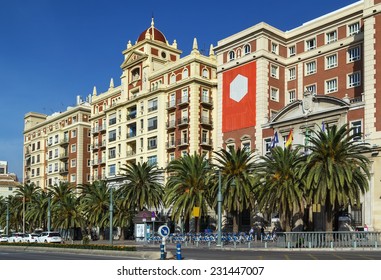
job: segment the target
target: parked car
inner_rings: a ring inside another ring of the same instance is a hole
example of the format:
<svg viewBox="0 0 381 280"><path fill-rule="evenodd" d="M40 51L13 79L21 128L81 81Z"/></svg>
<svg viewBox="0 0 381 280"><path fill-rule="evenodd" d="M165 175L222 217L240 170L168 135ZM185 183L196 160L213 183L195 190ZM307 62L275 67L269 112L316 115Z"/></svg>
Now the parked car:
<svg viewBox="0 0 381 280"><path fill-rule="evenodd" d="M23 239L22 243L23 242L29 243L38 242L38 239L39 235L37 234L31 233L33 234L25 234L23 238Z"/></svg>
<svg viewBox="0 0 381 280"><path fill-rule="evenodd" d="M59 232L42 232L38 239L38 242L43 243L62 243L62 238Z"/></svg>
<svg viewBox="0 0 381 280"><path fill-rule="evenodd" d="M23 240L22 241L24 234L22 233L12 233L10 237L8 237L8 242L11 243L22 242Z"/></svg>
<svg viewBox="0 0 381 280"><path fill-rule="evenodd" d="M0 242L8 242L8 236L5 234L1 234L0 237Z"/></svg>

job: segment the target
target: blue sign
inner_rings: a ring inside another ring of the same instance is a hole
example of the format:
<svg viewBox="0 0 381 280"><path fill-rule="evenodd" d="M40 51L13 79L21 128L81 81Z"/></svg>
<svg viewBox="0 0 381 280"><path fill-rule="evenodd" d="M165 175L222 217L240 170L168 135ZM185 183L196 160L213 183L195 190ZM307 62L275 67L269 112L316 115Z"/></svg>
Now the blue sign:
<svg viewBox="0 0 381 280"><path fill-rule="evenodd" d="M170 230L168 226L164 225L163 225L159 227L158 232L160 236L164 237L168 237L170 233Z"/></svg>

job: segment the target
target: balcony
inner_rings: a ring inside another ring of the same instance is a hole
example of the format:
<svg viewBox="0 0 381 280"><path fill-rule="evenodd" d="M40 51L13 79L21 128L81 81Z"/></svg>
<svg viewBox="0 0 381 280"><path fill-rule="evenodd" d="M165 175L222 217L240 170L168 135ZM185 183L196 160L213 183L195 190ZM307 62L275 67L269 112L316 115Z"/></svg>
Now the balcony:
<svg viewBox="0 0 381 280"><path fill-rule="evenodd" d="M178 105L180 106L189 104L189 96L185 96L183 97L177 101Z"/></svg>
<svg viewBox="0 0 381 280"><path fill-rule="evenodd" d="M174 120L170 120L170 121L166 123L167 130L168 129L172 129L176 127L176 121Z"/></svg>
<svg viewBox="0 0 381 280"><path fill-rule="evenodd" d="M183 118L178 119L178 126L182 126L190 124L189 123L189 119L187 117L183 117Z"/></svg>
<svg viewBox="0 0 381 280"><path fill-rule="evenodd" d="M182 138L177 141L179 147L180 146L189 145L189 139L187 138Z"/></svg>
<svg viewBox="0 0 381 280"><path fill-rule="evenodd" d="M201 97L201 104L204 106L208 107L212 107L213 103L212 104L212 99L209 97Z"/></svg>
<svg viewBox="0 0 381 280"><path fill-rule="evenodd" d="M211 126L213 125L212 120L208 117L201 117L200 121L202 125Z"/></svg>
<svg viewBox="0 0 381 280"><path fill-rule="evenodd" d="M129 150L131 151L127 151L126 154L127 157L131 157L136 155L136 151L134 150Z"/></svg>
<svg viewBox="0 0 381 280"><path fill-rule="evenodd" d="M176 144L175 141L170 141L166 143L166 148L169 149L175 149L176 148Z"/></svg>
<svg viewBox="0 0 381 280"><path fill-rule="evenodd" d="M201 143L200 144L204 146L212 146L212 140L211 139L203 138L202 140L201 138Z"/></svg>
<svg viewBox="0 0 381 280"><path fill-rule="evenodd" d="M133 138L137 136L135 131L133 132L127 133L126 138L128 139Z"/></svg>
<svg viewBox="0 0 381 280"><path fill-rule="evenodd" d="M171 102L167 102L166 110L167 108L167 110L171 110L176 108L176 102L174 101L169 101Z"/></svg>
<svg viewBox="0 0 381 280"><path fill-rule="evenodd" d="M59 174L62 175L64 175L68 173L68 169L66 168L62 168L59 170Z"/></svg>
<svg viewBox="0 0 381 280"><path fill-rule="evenodd" d="M60 146L65 146L69 144L69 138L65 137L64 139L60 141Z"/></svg>
<svg viewBox="0 0 381 280"><path fill-rule="evenodd" d="M68 153L61 153L59 157L60 160L62 161L66 161L67 160L69 156Z"/></svg>

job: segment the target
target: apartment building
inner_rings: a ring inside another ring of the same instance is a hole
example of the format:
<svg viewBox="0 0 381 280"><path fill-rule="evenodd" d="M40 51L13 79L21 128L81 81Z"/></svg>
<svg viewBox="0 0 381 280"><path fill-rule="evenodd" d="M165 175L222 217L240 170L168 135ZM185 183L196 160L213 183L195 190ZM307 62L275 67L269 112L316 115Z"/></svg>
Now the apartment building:
<svg viewBox="0 0 381 280"><path fill-rule="evenodd" d="M10 195L14 195L14 193L20 186L21 185L17 178L16 174L8 172L8 162L6 161L0 161L0 197L6 197Z"/></svg>
<svg viewBox="0 0 381 280"><path fill-rule="evenodd" d="M77 97L76 105L72 107L68 107L66 111L48 115L32 112L26 114L24 118L24 148L23 171L23 179L24 183L33 183L43 189L61 182L69 182L75 185L88 183L90 179L90 153L91 131L90 120L91 108L89 102L82 101L80 97Z"/></svg>
<svg viewBox="0 0 381 280"><path fill-rule="evenodd" d="M276 132L280 146L284 146L288 135L293 134L294 143L302 144L307 142L311 130L319 129L324 125L341 125L346 123L363 133L363 137L356 141L364 141L370 144L373 150L368 156L372 162L371 172L370 189L354 209L349 209L358 225L366 225L373 230L381 230L381 181L379 152L381 145L381 112L380 108L381 86L376 84L380 80L381 44L379 40L381 33L381 0L364 0L319 17L289 31L283 31L262 22L238 33L219 41L215 49L217 58L218 96L218 137L218 146L246 147L262 155L268 152Z"/></svg>
<svg viewBox="0 0 381 280"><path fill-rule="evenodd" d="M209 55L204 55L199 51L196 38L194 39L193 48L190 54L181 58L182 51L178 49L176 39L170 45L163 33L155 27L152 19L151 26L140 34L134 45L129 41L126 48L123 52L124 60L121 66L121 82L120 86L115 86L112 78L107 92L98 93L94 87L91 105L91 151L92 155L91 166L91 180L117 178L125 164L129 162L141 163L146 162L157 164L159 168L165 168L169 161L186 153L204 153L210 156L215 144L216 133L215 126L217 117L215 109L217 98L216 60L211 46Z"/></svg>

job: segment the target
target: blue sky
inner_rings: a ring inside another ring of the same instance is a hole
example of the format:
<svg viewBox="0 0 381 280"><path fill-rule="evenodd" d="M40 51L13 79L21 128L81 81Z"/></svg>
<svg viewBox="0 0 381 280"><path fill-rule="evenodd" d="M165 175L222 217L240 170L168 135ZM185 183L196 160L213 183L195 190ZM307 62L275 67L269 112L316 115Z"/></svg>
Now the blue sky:
<svg viewBox="0 0 381 280"><path fill-rule="evenodd" d="M193 38L197 37L199 49L204 50L208 53L210 44L216 46L218 41L263 21L283 31L293 29L308 21L356 2L355 0L315 0L311 1L297 0L290 1L278 0L269 1L245 0L229 2L212 0L202 1L144 0L146 1L112 0L0 0L0 128L0 160L8 161L9 171L17 174L22 179L23 118L26 113L33 112L48 114L65 110L67 106L74 105L77 95L84 97L91 93L95 85L98 93L106 91L112 77L116 86L120 84L122 53L129 39L134 43L142 31L150 26L152 14L155 21L155 27L162 31L170 44L176 38L179 49L183 50L183 56L188 55L192 47Z"/></svg>

